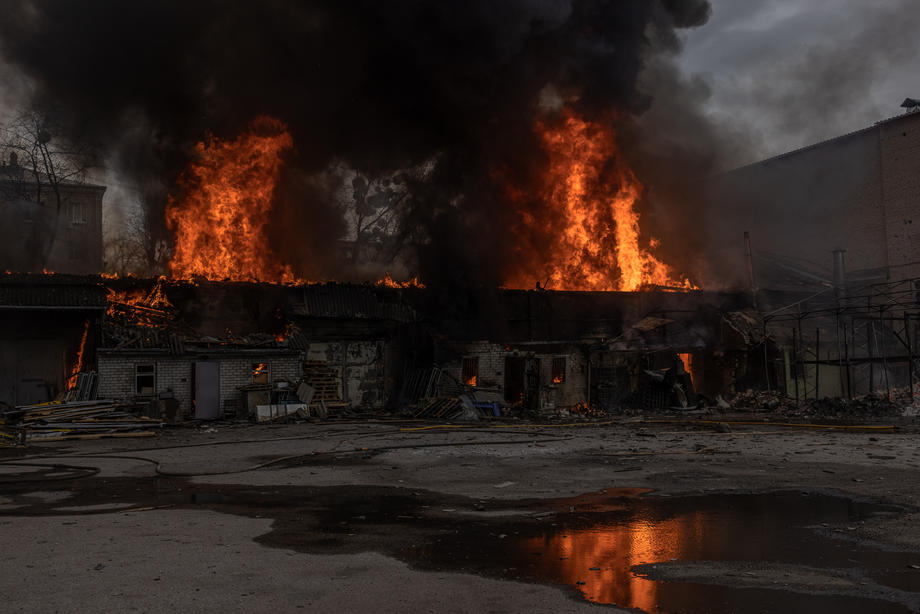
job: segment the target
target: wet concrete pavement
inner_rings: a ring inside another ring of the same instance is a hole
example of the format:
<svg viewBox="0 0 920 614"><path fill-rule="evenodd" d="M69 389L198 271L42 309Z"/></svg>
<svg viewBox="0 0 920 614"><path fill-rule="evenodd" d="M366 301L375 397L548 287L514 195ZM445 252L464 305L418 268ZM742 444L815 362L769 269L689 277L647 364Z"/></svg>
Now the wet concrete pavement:
<svg viewBox="0 0 920 614"><path fill-rule="evenodd" d="M294 425L286 427L216 427L212 432L173 430L154 440L97 441L2 452L0 468L0 520L6 544L0 586L12 611L72 611L73 604L100 609L239 611L568 611L617 606L651 612L907 612L920 610L920 531L914 528L920 487L915 475L917 435L749 428L723 434L709 429L624 422L599 426L399 430L419 425L379 424Z"/></svg>

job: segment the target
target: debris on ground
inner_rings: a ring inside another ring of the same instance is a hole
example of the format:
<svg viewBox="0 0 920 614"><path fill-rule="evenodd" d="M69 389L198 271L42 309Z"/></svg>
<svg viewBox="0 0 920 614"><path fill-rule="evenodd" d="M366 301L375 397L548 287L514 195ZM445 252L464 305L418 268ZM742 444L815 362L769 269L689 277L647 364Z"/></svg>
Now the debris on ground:
<svg viewBox="0 0 920 614"><path fill-rule="evenodd" d="M21 445L40 442L87 439L96 439L104 437L140 437L156 435L152 428L162 427L162 422L156 418L139 417L129 411L129 407L110 400L95 400L68 403L54 402L15 407L0 414L0 442L6 445Z"/></svg>

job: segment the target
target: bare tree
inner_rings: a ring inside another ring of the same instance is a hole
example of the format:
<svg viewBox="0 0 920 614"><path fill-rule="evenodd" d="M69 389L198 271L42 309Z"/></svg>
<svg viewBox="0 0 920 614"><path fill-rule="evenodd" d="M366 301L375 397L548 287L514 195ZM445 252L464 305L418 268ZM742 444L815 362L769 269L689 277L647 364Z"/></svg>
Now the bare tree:
<svg viewBox="0 0 920 614"><path fill-rule="evenodd" d="M377 251L379 256L386 249L391 247L392 240L396 232L400 215L400 208L408 195L400 177L387 178L370 182L360 175L356 175L352 181L353 204L345 210L354 238L354 249L352 253L352 263L360 261L369 250Z"/></svg>
<svg viewBox="0 0 920 614"><path fill-rule="evenodd" d="M122 275L131 274L142 276L156 276L164 273L169 254L168 245L165 235L159 231L161 225L150 208L142 206L133 211L127 219L122 232L108 238L105 243L105 272Z"/></svg>
<svg viewBox="0 0 920 614"><path fill-rule="evenodd" d="M31 204L38 210L48 202L52 205L53 213L40 249L40 265L44 268L47 264L54 248L60 223L60 218L68 203L68 191L61 188L66 185L84 183L93 158L91 147L85 144L75 145L64 138L64 129L45 112L33 110L22 115L7 125L0 127L0 149L9 156L9 163L0 168L0 198L9 201L23 201Z"/></svg>

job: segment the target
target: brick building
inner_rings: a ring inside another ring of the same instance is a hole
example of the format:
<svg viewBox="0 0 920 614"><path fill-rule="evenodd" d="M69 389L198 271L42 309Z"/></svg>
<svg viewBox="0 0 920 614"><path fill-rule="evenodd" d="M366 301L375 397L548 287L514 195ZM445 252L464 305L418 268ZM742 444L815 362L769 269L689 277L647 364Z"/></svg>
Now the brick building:
<svg viewBox="0 0 920 614"><path fill-rule="evenodd" d="M862 130L739 168L716 178L712 185L710 216L704 230L710 233L711 252L708 259L715 278L736 286L748 284L742 240L744 231L751 231L755 269L760 287L778 287L790 282L819 284L832 282L833 250L845 250L850 279L856 282L897 280L920 277L920 113L906 113Z"/></svg>
<svg viewBox="0 0 920 614"><path fill-rule="evenodd" d="M256 383L268 384L281 381L296 383L301 377L301 355L299 351L282 348L213 348L186 346L182 354L174 355L164 349L99 349L97 359L100 376L99 397L118 399L145 397L169 397L177 400L180 414L202 418L217 418L228 407L236 407L240 398L240 388Z"/></svg>
<svg viewBox="0 0 920 614"><path fill-rule="evenodd" d="M101 272L103 264L102 217L102 201L106 188L102 186L66 180L61 180L53 184L41 173L36 175L19 164L14 155L0 165L0 270L19 272L39 272L43 270L73 274L93 274Z"/></svg>

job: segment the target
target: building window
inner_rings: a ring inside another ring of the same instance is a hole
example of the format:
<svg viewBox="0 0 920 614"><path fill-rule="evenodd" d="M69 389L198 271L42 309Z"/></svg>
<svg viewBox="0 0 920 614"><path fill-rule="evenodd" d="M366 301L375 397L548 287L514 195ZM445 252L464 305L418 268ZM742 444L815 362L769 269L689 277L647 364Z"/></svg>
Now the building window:
<svg viewBox="0 0 920 614"><path fill-rule="evenodd" d="M87 207L85 202L76 201L70 204L71 214L71 220L73 224L87 224Z"/></svg>
<svg viewBox="0 0 920 614"><path fill-rule="evenodd" d="M135 367L135 393L141 395L152 395L155 390L155 364L137 364Z"/></svg>
<svg viewBox="0 0 920 614"><path fill-rule="evenodd" d="M253 363L251 367L252 383L261 383L265 384L270 383L270 367L269 363Z"/></svg>
<svg viewBox="0 0 920 614"><path fill-rule="evenodd" d="M479 361L478 357L467 357L462 359L461 379L464 384L471 386L477 386Z"/></svg>
<svg viewBox="0 0 920 614"><path fill-rule="evenodd" d="M552 362L552 382L555 384L565 383L566 379L566 356L561 356L559 357L553 357Z"/></svg>

